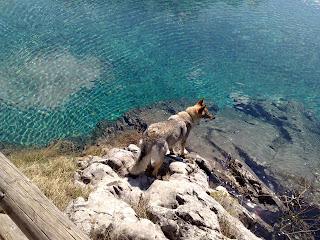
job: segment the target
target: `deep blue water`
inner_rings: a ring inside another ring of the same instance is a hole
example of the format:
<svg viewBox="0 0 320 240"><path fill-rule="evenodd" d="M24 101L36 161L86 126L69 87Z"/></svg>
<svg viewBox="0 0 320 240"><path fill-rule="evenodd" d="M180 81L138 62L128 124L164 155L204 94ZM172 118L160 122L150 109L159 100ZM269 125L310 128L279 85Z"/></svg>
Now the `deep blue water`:
<svg viewBox="0 0 320 240"><path fill-rule="evenodd" d="M86 134L102 119L114 119L130 109L147 105L160 100L204 97L223 106L230 103L230 95L238 94L252 96L259 96L274 99L285 98L302 102L320 116L320 2L316 0L265 0L165 1L161 0L153 1L105 1L83 0L72 1L54 0L2 0L0 6L0 141L27 144L46 144L53 139Z"/></svg>

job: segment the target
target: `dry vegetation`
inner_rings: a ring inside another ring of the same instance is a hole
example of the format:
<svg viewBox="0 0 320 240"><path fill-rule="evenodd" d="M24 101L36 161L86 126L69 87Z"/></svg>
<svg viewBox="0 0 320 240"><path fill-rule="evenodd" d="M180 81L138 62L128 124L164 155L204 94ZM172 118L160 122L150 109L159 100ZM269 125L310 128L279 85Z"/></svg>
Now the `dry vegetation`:
<svg viewBox="0 0 320 240"><path fill-rule="evenodd" d="M70 200L78 197L79 196L87 197L90 191L89 189L84 189L75 185L73 182L73 176L77 169L76 158L79 156L93 155L98 156L102 156L106 153L106 149L109 149L115 146L118 147L125 147L132 143L137 144L142 134L134 130L131 131L127 131L106 139L98 144L85 146L84 149L80 150L70 141L57 141L44 148L27 148L6 150L5 154L29 179L37 185L40 189L59 209L64 210Z"/></svg>
<svg viewBox="0 0 320 240"><path fill-rule="evenodd" d="M97 145L91 145L89 146L85 146L85 148L82 153L81 155L84 156L90 155L95 156L101 156L105 155L106 151L105 150L106 147L105 146Z"/></svg>
<svg viewBox="0 0 320 240"><path fill-rule="evenodd" d="M314 239L318 239L320 230L320 213L319 207L315 205L311 205L309 202L305 201L307 193L312 190L312 183L308 180L302 177L300 179L300 187L292 191L291 195L284 195L280 196L281 201L283 202L286 208L283 215L275 226L276 230L285 236L290 240L293 239L307 239L305 240Z"/></svg>
<svg viewBox="0 0 320 240"><path fill-rule="evenodd" d="M114 147L123 148L124 148L131 144L135 144L137 145L142 136L142 133L137 131L138 130L126 130L128 131L117 133L119 134L109 136L106 138L99 139L97 143L96 144L88 145L85 146L84 149L81 154L83 156L90 155L97 156L101 156L105 155L109 148L110 149Z"/></svg>
<svg viewBox="0 0 320 240"><path fill-rule="evenodd" d="M89 190L78 187L73 182L73 176L77 168L76 159L77 153L72 143L68 142L57 142L45 148L39 149L22 149L11 152L8 156L11 161L33 182L37 185L40 189L59 209L64 210L69 201L79 196L88 196Z"/></svg>
<svg viewBox="0 0 320 240"><path fill-rule="evenodd" d="M220 228L221 232L226 238L227 239L237 239L237 238L234 233L235 233L235 231L233 227L232 227L230 223L225 216L220 216L222 217L218 218Z"/></svg>
<svg viewBox="0 0 320 240"><path fill-rule="evenodd" d="M212 191L210 194L210 196L214 199L232 216L238 218L239 216L239 212L237 211L237 207L239 204L238 200L233 197L228 193L223 191Z"/></svg>
<svg viewBox="0 0 320 240"><path fill-rule="evenodd" d="M236 207L240 205L239 204L238 200L233 197L228 193L220 190L215 190L210 193L210 196L216 200L230 215L236 218L239 218L239 214L242 212ZM236 239L237 237L236 231L232 225L225 216L222 215L218 217L219 224L221 232L227 239Z"/></svg>
<svg viewBox="0 0 320 240"><path fill-rule="evenodd" d="M102 234L96 234L91 236L91 239L94 240L129 240L129 238L124 235L118 234L115 233L108 229Z"/></svg>
<svg viewBox="0 0 320 240"><path fill-rule="evenodd" d="M138 144L138 143L142 136L142 133L136 130L127 130L116 135L109 137L106 139L100 139L99 141L99 145L101 145L105 147L112 147L116 146L121 148L122 147L126 147L130 144Z"/></svg>
<svg viewBox="0 0 320 240"><path fill-rule="evenodd" d="M144 218L149 219L149 217L147 209L148 204L149 200L145 198L141 197L143 196L141 195L139 200L138 203L132 204L131 205L132 208L135 212L138 218Z"/></svg>

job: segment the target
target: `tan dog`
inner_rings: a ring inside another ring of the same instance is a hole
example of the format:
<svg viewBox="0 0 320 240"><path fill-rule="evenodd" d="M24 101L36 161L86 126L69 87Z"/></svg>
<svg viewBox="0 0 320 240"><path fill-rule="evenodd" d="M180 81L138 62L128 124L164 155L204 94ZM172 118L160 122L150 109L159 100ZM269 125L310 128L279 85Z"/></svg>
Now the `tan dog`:
<svg viewBox="0 0 320 240"><path fill-rule="evenodd" d="M129 170L130 174L135 175L139 175L145 171L149 164L153 163L154 170L152 174L156 176L164 160L164 157L168 150L173 154L173 147L178 143L180 143L180 155L183 156L185 148L186 141L192 127L199 122L201 118L208 119L215 119L214 115L210 114L205 104L203 98L193 106L189 107L184 111L180 112L175 115L170 116L168 120L152 124L147 128L143 135L143 137L140 141L140 146L141 152L136 162Z"/></svg>

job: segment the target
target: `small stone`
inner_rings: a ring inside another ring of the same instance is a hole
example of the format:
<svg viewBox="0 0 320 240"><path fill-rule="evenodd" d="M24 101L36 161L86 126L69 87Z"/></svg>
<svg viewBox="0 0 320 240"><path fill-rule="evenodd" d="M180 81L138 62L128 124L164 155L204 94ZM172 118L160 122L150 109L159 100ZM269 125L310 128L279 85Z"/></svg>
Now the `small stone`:
<svg viewBox="0 0 320 240"><path fill-rule="evenodd" d="M140 149L137 145L133 144L131 144L125 149L127 150L134 153L138 153L140 150Z"/></svg>
<svg viewBox="0 0 320 240"><path fill-rule="evenodd" d="M187 168L187 165L185 163L181 162L172 162L169 166L170 172L173 173L183 174L187 174L188 172L186 168Z"/></svg>

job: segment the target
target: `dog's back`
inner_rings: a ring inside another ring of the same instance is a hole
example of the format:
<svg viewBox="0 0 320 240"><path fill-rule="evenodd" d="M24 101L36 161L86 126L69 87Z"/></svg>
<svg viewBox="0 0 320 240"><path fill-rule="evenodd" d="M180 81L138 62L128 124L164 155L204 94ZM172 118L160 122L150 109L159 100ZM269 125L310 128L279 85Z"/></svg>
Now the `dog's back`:
<svg viewBox="0 0 320 240"><path fill-rule="evenodd" d="M169 146L171 146L181 139L182 136L186 134L187 128L187 124L181 119L177 119L179 118L172 119L171 117L167 120L162 122L151 124L146 131L145 130L144 136L153 139L165 139L167 142ZM174 115L172 116L176 116L178 115Z"/></svg>

